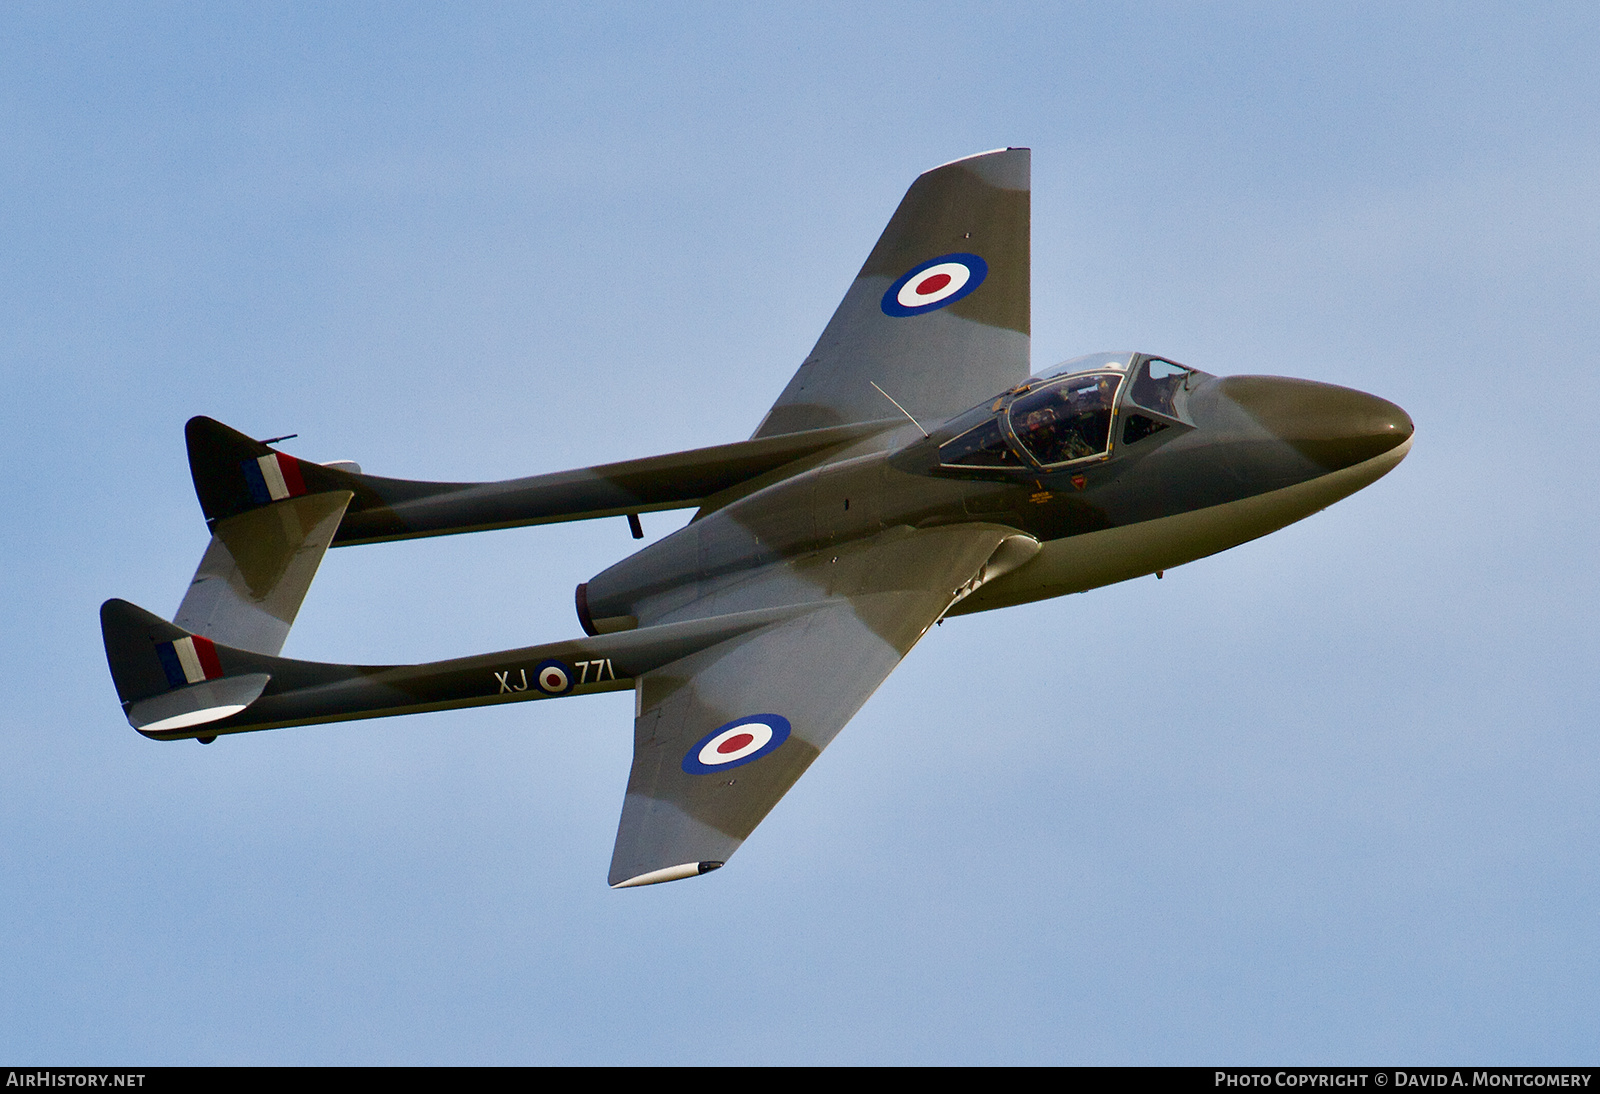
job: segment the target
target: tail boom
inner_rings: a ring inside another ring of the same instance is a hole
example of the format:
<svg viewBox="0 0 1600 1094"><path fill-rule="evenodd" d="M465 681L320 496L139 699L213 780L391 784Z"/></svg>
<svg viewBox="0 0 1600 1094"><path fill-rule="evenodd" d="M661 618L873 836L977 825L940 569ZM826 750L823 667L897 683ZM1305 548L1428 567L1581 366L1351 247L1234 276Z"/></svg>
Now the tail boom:
<svg viewBox="0 0 1600 1094"><path fill-rule="evenodd" d="M367 666L302 661L262 655L208 642L128 602L110 599L101 608L102 629L111 672L130 725L152 739L210 738L220 734L627 690L641 674L746 632L794 617L795 609L758 611L415 665ZM168 667L175 657L202 665L196 672L174 674ZM202 644L203 657L192 652Z"/></svg>
<svg viewBox="0 0 1600 1094"><path fill-rule="evenodd" d="M193 482L204 514L212 526L265 506L306 496L350 492L351 498L330 543L334 547L696 507L707 499L800 460L817 458L901 424L890 420L844 425L506 481L474 483L427 482L377 477L291 457L209 418L196 416L187 423L186 434Z"/></svg>

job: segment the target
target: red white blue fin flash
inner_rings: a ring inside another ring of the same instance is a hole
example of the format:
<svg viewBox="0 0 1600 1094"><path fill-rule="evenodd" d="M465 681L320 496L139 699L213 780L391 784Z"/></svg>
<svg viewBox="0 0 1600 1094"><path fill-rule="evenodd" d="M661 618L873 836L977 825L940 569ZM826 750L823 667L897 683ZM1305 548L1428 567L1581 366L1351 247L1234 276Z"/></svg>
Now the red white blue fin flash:
<svg viewBox="0 0 1600 1094"><path fill-rule="evenodd" d="M253 500L260 505L302 495L308 492L299 469L299 461L285 454L274 452L257 459L244 461L241 466Z"/></svg>
<svg viewBox="0 0 1600 1094"><path fill-rule="evenodd" d="M175 688L221 678L222 671L214 644L203 636L193 635L170 642L156 644L156 651L170 686Z"/></svg>

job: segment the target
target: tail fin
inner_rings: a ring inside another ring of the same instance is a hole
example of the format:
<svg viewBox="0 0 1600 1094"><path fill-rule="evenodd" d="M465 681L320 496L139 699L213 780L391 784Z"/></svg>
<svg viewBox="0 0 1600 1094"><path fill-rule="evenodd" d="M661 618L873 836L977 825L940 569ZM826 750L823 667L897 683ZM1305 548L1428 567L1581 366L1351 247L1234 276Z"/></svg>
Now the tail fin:
<svg viewBox="0 0 1600 1094"><path fill-rule="evenodd" d="M174 619L178 626L227 646L273 656L280 650L354 493L345 481L359 476L299 460L206 418L194 418L186 428L192 478L213 536Z"/></svg>
<svg viewBox="0 0 1600 1094"><path fill-rule="evenodd" d="M244 671L258 666L237 663L233 652L122 600L113 599L101 606L101 624L108 662L116 689L131 725L145 733L164 733L219 721L241 712L259 697L271 678L267 673Z"/></svg>
<svg viewBox="0 0 1600 1094"><path fill-rule="evenodd" d="M326 466L289 456L210 418L198 416L187 421L185 432L192 479L206 521L215 528L217 522L292 498L336 491L357 492L361 476L338 467Z"/></svg>

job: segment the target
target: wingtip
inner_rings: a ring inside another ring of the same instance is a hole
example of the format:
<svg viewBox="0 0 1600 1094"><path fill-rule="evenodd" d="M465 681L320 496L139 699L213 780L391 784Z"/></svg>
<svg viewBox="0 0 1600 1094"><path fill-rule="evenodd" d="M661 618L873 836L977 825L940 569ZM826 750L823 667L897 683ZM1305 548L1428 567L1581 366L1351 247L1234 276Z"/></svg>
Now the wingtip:
<svg viewBox="0 0 1600 1094"><path fill-rule="evenodd" d="M702 875L722 867L725 863L717 861L700 861L680 864L648 872L611 884L611 888L616 889L652 885Z"/></svg>
<svg viewBox="0 0 1600 1094"><path fill-rule="evenodd" d="M990 185L1005 190L1028 190L1030 185L1031 150L1025 147L1005 147L990 150L952 160L926 171L919 177L925 179L954 168L971 173Z"/></svg>
<svg viewBox="0 0 1600 1094"><path fill-rule="evenodd" d="M948 167L1009 152L1024 151L1031 151L1026 147L1005 146L959 157L936 166L923 173L928 174Z"/></svg>

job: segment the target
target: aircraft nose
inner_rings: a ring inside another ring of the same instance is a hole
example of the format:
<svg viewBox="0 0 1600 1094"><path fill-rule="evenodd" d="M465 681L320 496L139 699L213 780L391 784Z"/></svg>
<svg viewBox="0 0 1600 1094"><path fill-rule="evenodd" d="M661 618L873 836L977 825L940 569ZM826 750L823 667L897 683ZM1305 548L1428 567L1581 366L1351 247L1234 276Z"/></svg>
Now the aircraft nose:
<svg viewBox="0 0 1600 1094"><path fill-rule="evenodd" d="M1402 408L1382 398L1348 388L1305 380L1264 376L1236 376L1222 379L1221 391L1267 429L1329 472L1345 468L1388 452L1408 440L1414 432L1413 422Z"/></svg>

